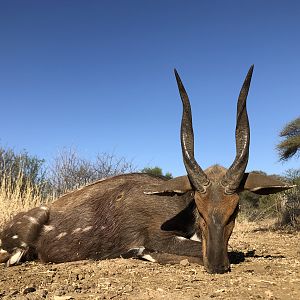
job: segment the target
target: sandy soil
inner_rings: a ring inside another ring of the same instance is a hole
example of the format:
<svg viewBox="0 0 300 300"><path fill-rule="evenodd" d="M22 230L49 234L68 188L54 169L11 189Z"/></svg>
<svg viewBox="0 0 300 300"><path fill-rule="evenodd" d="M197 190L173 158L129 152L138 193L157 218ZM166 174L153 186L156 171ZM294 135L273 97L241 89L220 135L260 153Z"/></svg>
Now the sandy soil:
<svg viewBox="0 0 300 300"><path fill-rule="evenodd" d="M221 275L209 275L202 266L183 261L178 265L170 265L164 266L144 261L119 259L103 261L85 261L73 263L57 264L43 264L36 262L31 262L9 268L0 263L0 299L54 299L59 300L78 299L212 299L300 299L300 250L299 243L300 233L273 232L268 230L266 224L238 223L230 242L230 251L235 251L240 259L239 263L232 264L232 272Z"/></svg>

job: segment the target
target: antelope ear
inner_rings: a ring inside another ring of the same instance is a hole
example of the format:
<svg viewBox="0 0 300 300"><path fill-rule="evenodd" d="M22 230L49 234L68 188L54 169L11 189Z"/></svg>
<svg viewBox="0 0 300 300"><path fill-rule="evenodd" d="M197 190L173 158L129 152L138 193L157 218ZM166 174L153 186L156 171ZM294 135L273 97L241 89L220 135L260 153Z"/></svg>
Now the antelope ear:
<svg viewBox="0 0 300 300"><path fill-rule="evenodd" d="M294 187L297 185L291 185L287 183L281 181L270 176L268 176L256 173L245 173L242 181L240 187L243 190L247 190L255 193L261 195L265 195L277 193Z"/></svg>
<svg viewBox="0 0 300 300"><path fill-rule="evenodd" d="M155 194L172 193L183 194L193 189L190 182L188 176L181 176L166 181L160 184L153 186L149 186L144 192L144 194L150 195Z"/></svg>

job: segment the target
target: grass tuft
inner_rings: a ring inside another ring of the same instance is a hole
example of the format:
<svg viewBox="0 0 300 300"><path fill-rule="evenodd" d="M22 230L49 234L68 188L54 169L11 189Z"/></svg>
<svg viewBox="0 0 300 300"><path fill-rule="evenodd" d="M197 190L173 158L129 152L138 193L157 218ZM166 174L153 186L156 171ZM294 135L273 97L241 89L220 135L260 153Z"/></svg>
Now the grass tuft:
<svg viewBox="0 0 300 300"><path fill-rule="evenodd" d="M4 224L10 220L13 216L22 211L26 211L31 209L42 204L46 204L50 202L50 199L44 199L42 193L43 187L32 184L29 180L26 180L24 174L20 171L16 179L9 171L4 173L1 179L0 184L0 230Z"/></svg>

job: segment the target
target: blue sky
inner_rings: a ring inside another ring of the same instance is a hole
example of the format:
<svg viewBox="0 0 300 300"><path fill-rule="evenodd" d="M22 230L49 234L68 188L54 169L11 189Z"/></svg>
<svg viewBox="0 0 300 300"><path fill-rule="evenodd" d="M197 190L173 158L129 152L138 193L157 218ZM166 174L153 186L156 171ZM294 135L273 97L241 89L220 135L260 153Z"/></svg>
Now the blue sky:
<svg viewBox="0 0 300 300"><path fill-rule="evenodd" d="M1 107L0 130L0 144L19 151L25 149L31 154L50 161L63 147L75 147L82 156L92 160L100 152L113 152L130 160L140 168L147 166L159 166L175 175L185 174L181 153L179 134L182 108L172 68L177 68L189 95L192 106L197 160L203 169L216 162L228 167L235 157L235 143L234 139L236 103L240 88L250 65L255 63L255 68L248 100L248 111L251 128L251 140L248 170L263 170L269 173L281 173L286 169L299 167L299 160L294 159L284 164L278 161L275 145L279 142L278 133L286 123L299 116L300 56L300 1L184 1L174 0L64 1L19 1L0 1L0 99Z"/></svg>

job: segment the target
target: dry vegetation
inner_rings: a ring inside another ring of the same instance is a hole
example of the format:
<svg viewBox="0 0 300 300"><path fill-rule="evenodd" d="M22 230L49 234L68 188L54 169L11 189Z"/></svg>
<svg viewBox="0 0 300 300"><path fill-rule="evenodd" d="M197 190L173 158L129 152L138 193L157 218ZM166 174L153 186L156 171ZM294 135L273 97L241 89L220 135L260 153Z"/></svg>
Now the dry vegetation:
<svg viewBox="0 0 300 300"><path fill-rule="evenodd" d="M14 215L21 211L26 211L32 208L52 201L61 195L99 179L124 173L135 171L135 167L131 161L127 161L124 157L119 157L113 153L104 153L98 154L95 161L90 161L79 156L77 152L72 148L61 151L53 161L46 171L44 167L44 160L38 158L30 155L26 152L16 153L10 148L6 149L0 146L0 228Z"/></svg>
<svg viewBox="0 0 300 300"><path fill-rule="evenodd" d="M2 175L0 186L0 228L17 213L28 210L32 208L40 205L43 203L48 202L46 199L42 200L42 188L34 184L29 180L24 179L24 176L22 172L20 172L15 181L9 172Z"/></svg>

